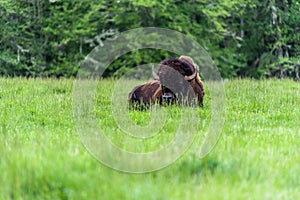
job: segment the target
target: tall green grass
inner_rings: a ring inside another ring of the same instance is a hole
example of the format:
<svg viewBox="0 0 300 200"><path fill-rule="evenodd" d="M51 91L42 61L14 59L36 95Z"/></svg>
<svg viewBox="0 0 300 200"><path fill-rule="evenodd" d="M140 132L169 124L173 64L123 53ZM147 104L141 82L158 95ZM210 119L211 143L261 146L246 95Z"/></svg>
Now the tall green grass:
<svg viewBox="0 0 300 200"><path fill-rule="evenodd" d="M74 80L68 79L57 80L47 79L0 78L0 199L297 199L300 194L300 84L289 80L233 80L225 83L226 97L226 119L220 139L212 152L203 159L198 159L199 147L202 143L198 138L184 155L172 165L156 172L136 175L115 171L101 164L89 154L81 143L79 135L75 128L73 116L73 94ZM134 140L122 133L113 117L111 103L116 82L112 80L101 80L99 85L96 114L107 135L115 144L131 150L144 152L154 150L162 144L167 144L175 133L180 116L181 108L176 107L166 108L166 122L161 134L151 138L149 141L135 144ZM200 122L197 128L200 134L204 134L209 123L210 117L209 95L206 95L204 108L195 109L198 113ZM129 116L133 121L142 126L146 126L151 118L149 112L132 111ZM131 84L137 84L136 80Z"/></svg>

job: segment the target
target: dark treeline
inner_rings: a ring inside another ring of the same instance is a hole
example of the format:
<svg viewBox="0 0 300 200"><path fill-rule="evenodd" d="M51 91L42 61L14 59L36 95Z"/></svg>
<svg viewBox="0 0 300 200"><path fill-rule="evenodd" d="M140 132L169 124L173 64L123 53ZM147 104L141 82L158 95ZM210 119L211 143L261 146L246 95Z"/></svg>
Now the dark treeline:
<svg viewBox="0 0 300 200"><path fill-rule="evenodd" d="M217 65L223 77L252 77L256 78L265 77L290 77L299 80L300 62L300 3L296 0L154 0L18 0L1 0L0 5L0 75L11 76L63 76L68 77L76 75L80 63L89 52L97 45L101 45L102 42L120 32L139 27L160 27L178 31L193 38L206 49ZM131 67L150 62L158 62L173 54L164 51L147 49L129 53L116 60L105 73L105 76L120 75Z"/></svg>

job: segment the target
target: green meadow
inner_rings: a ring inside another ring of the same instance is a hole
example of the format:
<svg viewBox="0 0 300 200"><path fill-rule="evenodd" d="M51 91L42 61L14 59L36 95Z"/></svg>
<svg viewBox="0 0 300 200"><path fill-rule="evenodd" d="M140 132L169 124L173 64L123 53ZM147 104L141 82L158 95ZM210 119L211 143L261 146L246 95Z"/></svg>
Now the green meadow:
<svg viewBox="0 0 300 200"><path fill-rule="evenodd" d="M201 139L208 129L211 117L210 91L207 91L203 108L183 108L175 106L163 108L165 113L163 127L159 127L159 123L154 125L154 130L159 130L157 135L143 140L126 135L115 118L113 102L119 95L114 93L119 82L112 79L100 80L95 100L95 115L105 134L117 147L136 152L150 152L167 145L174 138L182 120L181 110L189 109L199 117L195 128L198 134L189 148L181 157L172 164L157 171L137 174L126 173L114 170L104 165L89 153L83 144L75 123L73 109L74 79L47 79L1 78L0 83L0 200L13 199L120 199L179 199L213 199L298 199L300 195L300 83L289 80L264 80L234 79L224 83L226 95L226 119L219 139L213 150L203 159L199 159L199 150L202 143ZM130 121L142 127L147 126L153 117L153 111L128 111ZM142 82L136 80L131 82L131 86ZM123 126L127 126L127 120Z"/></svg>

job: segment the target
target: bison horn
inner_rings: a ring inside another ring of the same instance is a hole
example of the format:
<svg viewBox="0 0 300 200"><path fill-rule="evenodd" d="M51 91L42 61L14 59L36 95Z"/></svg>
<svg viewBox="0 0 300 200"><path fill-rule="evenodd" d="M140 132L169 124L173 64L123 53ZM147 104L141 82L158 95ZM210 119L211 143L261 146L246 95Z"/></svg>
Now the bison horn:
<svg viewBox="0 0 300 200"><path fill-rule="evenodd" d="M188 76L185 76L185 80L188 81L195 79L199 70L199 69L198 65L194 65L196 66L195 71L192 75Z"/></svg>
<svg viewBox="0 0 300 200"><path fill-rule="evenodd" d="M154 69L154 65L152 65L152 75L155 80L159 80L159 76L157 74Z"/></svg>

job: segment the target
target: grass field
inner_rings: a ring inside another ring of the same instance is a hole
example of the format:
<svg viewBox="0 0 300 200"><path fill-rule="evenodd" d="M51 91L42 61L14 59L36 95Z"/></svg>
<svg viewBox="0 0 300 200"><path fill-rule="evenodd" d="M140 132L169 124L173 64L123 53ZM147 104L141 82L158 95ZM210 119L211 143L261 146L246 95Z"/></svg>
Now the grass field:
<svg viewBox="0 0 300 200"><path fill-rule="evenodd" d="M140 174L129 174L113 170L103 165L86 151L75 128L73 116L73 92L74 80L63 80L21 79L0 78L0 199L185 199L299 199L300 192L300 84L289 80L232 80L225 83L226 98L226 119L220 139L211 153L203 159L197 158L200 141L196 139L188 151L178 160L174 164L155 172ZM111 115L111 99L115 84L113 80L101 80L100 85L100 91L97 102L101 105L96 112L101 124L105 128L107 136L116 144L129 150L150 151L172 140L178 125L179 114L181 108L176 107L166 108L167 121L161 135L153 137L147 142L135 146L134 140L128 139L122 133ZM210 117L209 92L205 99L205 107L195 109L201 122L197 128L200 134L204 134L207 128ZM140 125L146 125L152 116L147 112L132 111L130 115L131 119Z"/></svg>

